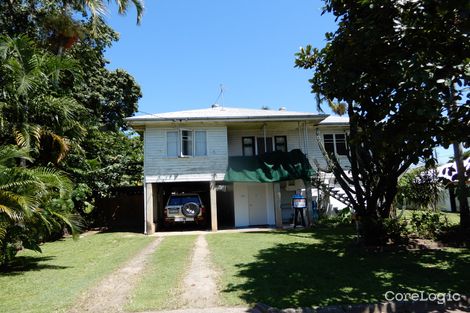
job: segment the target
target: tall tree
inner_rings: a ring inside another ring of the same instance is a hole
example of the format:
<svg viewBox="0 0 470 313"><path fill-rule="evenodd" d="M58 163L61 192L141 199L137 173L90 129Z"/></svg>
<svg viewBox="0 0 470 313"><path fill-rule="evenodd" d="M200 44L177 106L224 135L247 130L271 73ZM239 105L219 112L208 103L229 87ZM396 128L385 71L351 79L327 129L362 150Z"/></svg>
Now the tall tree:
<svg viewBox="0 0 470 313"><path fill-rule="evenodd" d="M106 68L105 49L118 39L117 34L101 18L107 2L99 0L9 0L0 2L0 251L0 264L6 264L20 247L40 250L38 244L54 232L61 234L64 224L75 230L74 212L91 211L93 197L108 193L112 187L139 181L142 147L138 138L123 132L125 128L123 118L136 113L138 100L141 96L140 89L133 77L123 70L110 71ZM139 23L144 5L140 0L117 0L119 13L124 14L130 3L135 4Z"/></svg>
<svg viewBox="0 0 470 313"><path fill-rule="evenodd" d="M447 6L450 12L460 12L461 3L445 1L346 1L326 0L325 11L335 14L338 21L338 30L326 35L327 46L320 50L307 46L297 54L296 66L315 70L311 81L312 91L329 101L345 104L350 120L350 133L348 137L352 178L341 169L335 157L331 155L331 165L336 177L348 196L361 220L362 232L366 240L384 242L386 238L382 221L389 217L391 206L396 194L398 177L412 164L418 162L420 158L431 160L433 147L442 142L449 119L443 99L446 94L440 85L441 79L437 73L442 65L451 64L461 72L467 61L462 50L467 48L457 44L462 38L447 37L446 46L454 45L459 51L451 62L442 58L437 64L438 56L419 34L429 32L428 37L432 37L433 30L440 21L430 16L428 23L418 23L412 18L420 11L414 11L416 6L424 6L428 12ZM445 16L445 23L451 23L451 16ZM447 78L451 71L439 74ZM445 26L438 37L444 37ZM460 118L466 115L457 114ZM455 26L461 30L463 26Z"/></svg>

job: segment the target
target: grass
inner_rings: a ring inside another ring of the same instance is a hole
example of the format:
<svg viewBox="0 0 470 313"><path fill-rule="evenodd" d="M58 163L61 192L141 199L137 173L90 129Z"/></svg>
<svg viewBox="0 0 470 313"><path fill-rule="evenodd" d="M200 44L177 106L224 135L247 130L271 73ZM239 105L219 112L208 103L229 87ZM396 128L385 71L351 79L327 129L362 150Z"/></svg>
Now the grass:
<svg viewBox="0 0 470 313"><path fill-rule="evenodd" d="M172 236L164 239L157 249L142 275L142 278L133 294L130 302L126 307L127 310L134 311L141 311L153 309L168 309L178 307L178 296L181 292L180 288L185 274L189 267L191 254L196 236Z"/></svg>
<svg viewBox="0 0 470 313"><path fill-rule="evenodd" d="M448 220L450 226L454 225L458 225L460 222L460 215L459 213L440 211L442 220L447 219L447 222ZM405 210L403 214L403 217L409 219L411 218L413 212L416 212L412 210ZM397 214L401 214L399 213L402 211L398 210Z"/></svg>
<svg viewBox="0 0 470 313"><path fill-rule="evenodd" d="M64 312L72 305L79 294L95 284L106 275L116 269L124 262L133 256L153 239L142 235L123 233L105 233L87 236L76 241L69 238L55 242L47 243L42 246L43 254L29 251L20 252L14 264L8 272L0 272L0 312L20 312L24 313L31 312L37 313L48 312Z"/></svg>
<svg viewBox="0 0 470 313"><path fill-rule="evenodd" d="M400 292L404 291L445 292L451 291L466 294L470 294L470 270L470 249L423 250L415 251L366 252L353 244L354 230L346 227L318 228L312 231L290 231L284 232L221 234L207 236L213 260L222 273L220 283L222 297L227 305L245 305L260 302L281 308L303 306L314 306L335 304L364 303L383 301L385 292L389 290Z"/></svg>

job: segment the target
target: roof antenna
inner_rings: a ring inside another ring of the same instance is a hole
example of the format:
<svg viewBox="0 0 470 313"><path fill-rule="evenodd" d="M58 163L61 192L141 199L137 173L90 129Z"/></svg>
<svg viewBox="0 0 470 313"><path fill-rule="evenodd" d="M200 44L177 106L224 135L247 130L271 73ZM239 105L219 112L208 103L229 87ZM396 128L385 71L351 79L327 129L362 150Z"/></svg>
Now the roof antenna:
<svg viewBox="0 0 470 313"><path fill-rule="evenodd" d="M220 84L220 90L219 94L214 103L212 106L212 108L223 107L224 99L224 88L223 84ZM219 101L220 100L222 101Z"/></svg>

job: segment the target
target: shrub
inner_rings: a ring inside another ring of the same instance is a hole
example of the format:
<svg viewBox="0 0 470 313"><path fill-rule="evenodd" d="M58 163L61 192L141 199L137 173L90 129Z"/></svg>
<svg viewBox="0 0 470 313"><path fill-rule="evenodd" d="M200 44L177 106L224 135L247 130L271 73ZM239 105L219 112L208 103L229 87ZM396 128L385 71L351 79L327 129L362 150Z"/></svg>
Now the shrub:
<svg viewBox="0 0 470 313"><path fill-rule="evenodd" d="M407 221L403 219L395 218L388 218L384 220L384 224L385 232L387 235L387 239L391 242L395 244L404 244L408 242L410 233L409 230Z"/></svg>
<svg viewBox="0 0 470 313"><path fill-rule="evenodd" d="M429 211L414 211L409 221L410 229L412 233L418 237L430 239L434 239L449 228L449 223L446 217L439 212Z"/></svg>

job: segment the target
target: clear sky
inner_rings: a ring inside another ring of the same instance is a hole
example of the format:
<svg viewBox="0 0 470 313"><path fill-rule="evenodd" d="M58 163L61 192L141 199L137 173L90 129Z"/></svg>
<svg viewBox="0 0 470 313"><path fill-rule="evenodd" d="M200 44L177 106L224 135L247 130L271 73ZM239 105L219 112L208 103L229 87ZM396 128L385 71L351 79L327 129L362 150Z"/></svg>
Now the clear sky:
<svg viewBox="0 0 470 313"><path fill-rule="evenodd" d="M284 105L288 110L312 112L316 110L316 103L307 80L313 75L310 71L294 68L295 53L307 43L320 48L325 45L324 33L337 29L334 18L329 14L322 15L322 0L147 0L141 25L137 27L135 11L131 6L127 16L118 16L116 7L111 7L106 20L120 35L120 39L106 54L111 69L122 68L131 73L142 88L143 96L139 103L140 113L157 113L210 107L216 101L222 83L225 95L218 102L224 106L233 107L259 108L266 106L274 110ZM453 152L439 148L437 152L441 163L446 161Z"/></svg>
<svg viewBox="0 0 470 313"><path fill-rule="evenodd" d="M266 105L273 110L283 106L292 111L316 111L316 105L308 81L311 75L309 71L294 68L295 54L302 45L310 44L320 48L325 44L324 33L335 29L334 19L327 15L321 16L322 1L316 0L148 0L145 4L146 9L140 26L135 26L135 12L133 7L126 17L119 16L113 7L107 19L114 29L120 33L120 39L106 54L111 63L109 68L122 68L133 75L142 88L143 96L138 107L144 112L155 113L188 109L207 108L215 102L222 83L225 90L222 105L236 107L259 108Z"/></svg>

